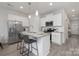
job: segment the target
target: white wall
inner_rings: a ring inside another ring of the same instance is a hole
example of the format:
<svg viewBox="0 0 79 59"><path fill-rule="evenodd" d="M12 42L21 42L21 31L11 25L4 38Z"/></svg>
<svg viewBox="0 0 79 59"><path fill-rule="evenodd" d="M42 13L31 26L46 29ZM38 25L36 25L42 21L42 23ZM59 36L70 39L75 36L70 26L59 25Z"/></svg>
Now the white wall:
<svg viewBox="0 0 79 59"><path fill-rule="evenodd" d="M6 43L8 39L8 25L7 25L7 20L8 20L8 13L7 10L5 8L0 7L0 40L1 42ZM3 39L2 38L3 38ZM2 39L2 40L1 40Z"/></svg>

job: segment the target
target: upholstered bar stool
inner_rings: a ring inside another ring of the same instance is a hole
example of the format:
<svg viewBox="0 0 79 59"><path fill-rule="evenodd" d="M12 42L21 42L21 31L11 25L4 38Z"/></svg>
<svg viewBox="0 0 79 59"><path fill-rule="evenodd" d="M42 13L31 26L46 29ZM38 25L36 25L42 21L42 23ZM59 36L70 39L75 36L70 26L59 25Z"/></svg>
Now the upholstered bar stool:
<svg viewBox="0 0 79 59"><path fill-rule="evenodd" d="M32 54L32 49L35 49L37 51L37 55L39 55L38 50L37 40L33 39L29 39L29 36L28 35L24 35L23 38L25 45L26 43L28 47L26 48L27 50L22 53L24 53L23 56L25 55L29 56L30 54L31 52ZM32 46L32 43L36 43L36 48ZM27 52L27 53L26 54L26 52Z"/></svg>

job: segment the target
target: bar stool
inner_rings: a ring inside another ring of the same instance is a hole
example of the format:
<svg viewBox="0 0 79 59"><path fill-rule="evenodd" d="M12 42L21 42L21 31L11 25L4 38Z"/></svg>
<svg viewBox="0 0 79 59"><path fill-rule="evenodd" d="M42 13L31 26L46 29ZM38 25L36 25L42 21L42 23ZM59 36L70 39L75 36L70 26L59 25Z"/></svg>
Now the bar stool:
<svg viewBox="0 0 79 59"><path fill-rule="evenodd" d="M22 50L23 46L22 47L23 39L23 35L19 33L18 34L18 41L17 46L17 50L20 50L20 54L24 53L23 52Z"/></svg>
<svg viewBox="0 0 79 59"><path fill-rule="evenodd" d="M27 46L29 47L25 49L28 49L22 53L25 53L23 56L27 55L27 56L31 55L29 54L32 53L32 49L34 49L37 51L37 55L39 55L38 51L37 40L33 39L29 39L29 36L28 35L24 35L23 38L25 39L23 39L25 44L29 45ZM36 48L33 47L32 44L32 43L36 43ZM26 53L26 52L27 52L28 53Z"/></svg>

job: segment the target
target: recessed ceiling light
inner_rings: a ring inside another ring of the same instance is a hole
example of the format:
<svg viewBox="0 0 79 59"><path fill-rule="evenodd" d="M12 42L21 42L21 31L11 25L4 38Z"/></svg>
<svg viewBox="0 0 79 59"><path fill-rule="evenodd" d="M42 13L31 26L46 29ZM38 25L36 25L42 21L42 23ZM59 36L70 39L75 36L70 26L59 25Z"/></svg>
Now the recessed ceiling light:
<svg viewBox="0 0 79 59"><path fill-rule="evenodd" d="M31 15L28 15L28 18L31 19Z"/></svg>
<svg viewBox="0 0 79 59"><path fill-rule="evenodd" d="M21 9L23 9L23 6L20 6Z"/></svg>
<svg viewBox="0 0 79 59"><path fill-rule="evenodd" d="M48 4L51 6L54 4L52 2Z"/></svg>
<svg viewBox="0 0 79 59"><path fill-rule="evenodd" d="M35 15L38 16L38 11L37 9Z"/></svg>
<svg viewBox="0 0 79 59"><path fill-rule="evenodd" d="M75 12L75 9L72 9L72 12Z"/></svg>

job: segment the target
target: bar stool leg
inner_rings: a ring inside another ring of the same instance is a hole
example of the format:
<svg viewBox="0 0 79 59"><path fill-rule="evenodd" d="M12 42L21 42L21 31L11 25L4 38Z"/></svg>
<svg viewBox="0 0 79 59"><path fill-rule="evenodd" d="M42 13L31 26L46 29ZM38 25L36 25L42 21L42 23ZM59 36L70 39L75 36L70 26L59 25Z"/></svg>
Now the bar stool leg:
<svg viewBox="0 0 79 59"><path fill-rule="evenodd" d="M21 41L20 46L20 54L22 54L23 53L22 48L23 48L22 43Z"/></svg>
<svg viewBox="0 0 79 59"><path fill-rule="evenodd" d="M25 51L25 49L24 51L25 47L24 44L24 40L22 40L22 44L21 51L23 56L25 55L23 55Z"/></svg>
<svg viewBox="0 0 79 59"><path fill-rule="evenodd" d="M30 53L30 44L28 42L28 54L27 54L29 57Z"/></svg>
<svg viewBox="0 0 79 59"><path fill-rule="evenodd" d="M22 52L22 56L24 52L24 46L25 48L24 44L24 40L23 39L23 43Z"/></svg>
<svg viewBox="0 0 79 59"><path fill-rule="evenodd" d="M38 47L38 45L36 41L37 52L37 56L39 56Z"/></svg>
<svg viewBox="0 0 79 59"><path fill-rule="evenodd" d="M32 52L32 42L31 44L31 54Z"/></svg>

